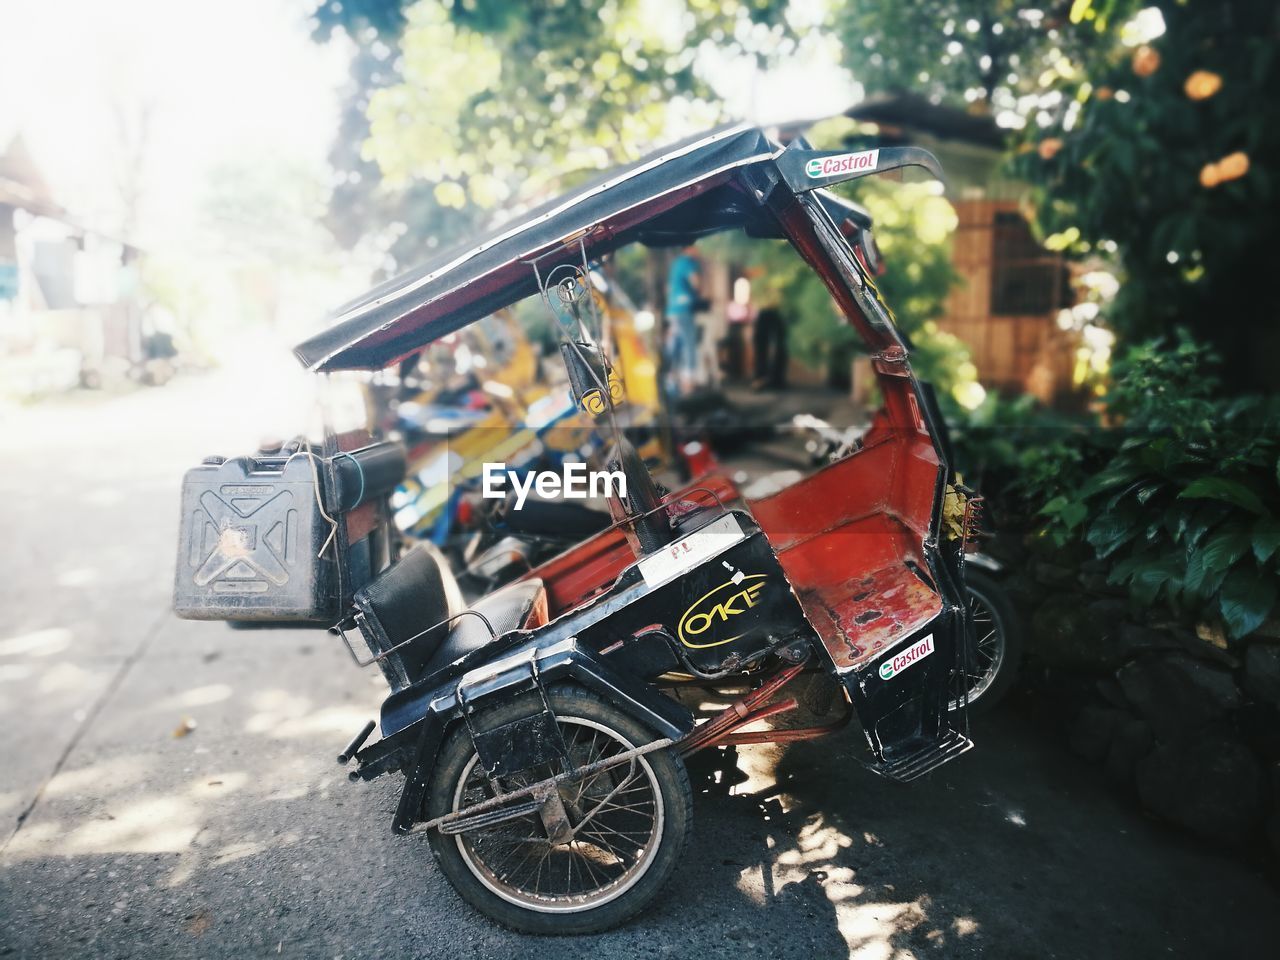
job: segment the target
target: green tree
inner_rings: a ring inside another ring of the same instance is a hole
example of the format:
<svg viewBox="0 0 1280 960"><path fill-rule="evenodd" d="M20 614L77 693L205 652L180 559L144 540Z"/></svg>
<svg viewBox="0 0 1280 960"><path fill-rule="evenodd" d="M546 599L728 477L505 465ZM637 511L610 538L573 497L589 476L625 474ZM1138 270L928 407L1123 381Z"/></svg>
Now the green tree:
<svg viewBox="0 0 1280 960"><path fill-rule="evenodd" d="M338 130L328 158L334 174L325 221L332 235L347 249L370 239L387 254L381 272L388 273L426 258L435 247L448 244L481 224L482 211L449 209L436 202L429 184L415 183L396 191L385 188L377 162L366 155L365 145L371 133L367 111L373 92L398 82L398 47L405 24L405 0L334 0L314 10L314 38L324 43L341 31L354 46Z"/></svg>
<svg viewBox="0 0 1280 960"><path fill-rule="evenodd" d="M838 0L832 6L831 25L844 44L847 64L868 90L909 89L938 103L973 104L1021 113L1031 106L1025 95L1034 92L1042 77L1070 75L1104 43L1107 27L1138 7L1132 0L1099 0L1087 5L1078 0L1057 0L1031 5L1015 0Z"/></svg>
<svg viewBox="0 0 1280 960"><path fill-rule="evenodd" d="M1180 331L1176 337L1157 338L1125 349L1119 358L1108 410L1119 428L1076 434L1070 445L1058 445L1045 460L1054 468L1040 488L1060 491L1039 508L1049 534L1059 545L1080 537L1108 565L1110 583L1126 586L1137 605L1146 609L1162 602L1181 616L1218 622L1230 639L1248 635L1270 615L1280 594L1280 521L1275 506L1280 500L1280 397L1225 398L1214 353Z"/></svg>
<svg viewBox="0 0 1280 960"><path fill-rule="evenodd" d="M545 0L520 4L491 0L420 0L410 5L394 0L364 0L355 4L327 4L316 11L317 36L323 39L340 26L358 45L341 145L334 156L340 182L334 196L334 220L348 237L369 231L375 221L404 223L392 250L401 262L474 227L493 207L525 204L590 173L633 158L681 133L697 131L721 119L721 106L693 64L704 41L738 52L785 56L791 48L784 0L673 0L659 5L632 0Z"/></svg>
<svg viewBox="0 0 1280 960"><path fill-rule="evenodd" d="M1280 171L1280 8L1271 0L1223 0L1214 4L1156 0L1166 31L1146 45L1127 46L1122 28L1112 28L1110 52L1069 77L1048 78L1040 94L1044 115L1017 164L1020 174L1039 186L1039 220L1055 245L1083 255L1115 254L1122 284L1107 317L1117 332L1135 339L1186 327L1199 339L1214 345L1231 373L1222 386L1232 392L1277 390L1273 359L1280 345L1280 296L1270 274L1280 250L1280 219L1277 215L1277 175Z"/></svg>

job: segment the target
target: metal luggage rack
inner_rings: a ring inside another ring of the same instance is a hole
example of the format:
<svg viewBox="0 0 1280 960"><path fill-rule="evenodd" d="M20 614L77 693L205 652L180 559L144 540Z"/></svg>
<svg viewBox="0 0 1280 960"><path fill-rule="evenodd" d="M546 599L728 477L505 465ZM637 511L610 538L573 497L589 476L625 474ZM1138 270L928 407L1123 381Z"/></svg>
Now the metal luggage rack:
<svg viewBox="0 0 1280 960"><path fill-rule="evenodd" d="M360 612L342 619L328 629L340 637L352 659L358 667L365 668L386 659L392 654L410 645L422 637L455 621L468 616L479 618L493 641L498 635L490 620L482 613L473 609L467 609L451 615L404 640L380 652L373 650L366 640L365 647L372 656L363 660L353 646L346 632L352 626L358 626L365 616ZM360 635L365 636L363 628Z"/></svg>
<svg viewBox="0 0 1280 960"><path fill-rule="evenodd" d="M961 522L961 542L963 547L975 541L980 531L983 509L985 498L977 493L965 491L966 501Z"/></svg>

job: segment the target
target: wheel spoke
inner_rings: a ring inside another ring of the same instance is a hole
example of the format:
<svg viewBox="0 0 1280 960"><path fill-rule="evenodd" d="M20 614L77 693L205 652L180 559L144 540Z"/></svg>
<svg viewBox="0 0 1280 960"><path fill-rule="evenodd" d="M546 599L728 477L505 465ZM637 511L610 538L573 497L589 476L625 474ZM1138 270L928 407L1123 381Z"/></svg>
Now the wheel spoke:
<svg viewBox="0 0 1280 960"><path fill-rule="evenodd" d="M542 874L542 869L550 857L553 848L549 846L538 860L536 866L533 879L533 890L535 894L541 890L541 886L540 882Z"/></svg>
<svg viewBox="0 0 1280 960"><path fill-rule="evenodd" d="M627 864L635 861L635 857L626 857L620 852L602 836L593 833L588 835L586 841L610 858L612 867L621 866L626 869Z"/></svg>
<svg viewBox="0 0 1280 960"><path fill-rule="evenodd" d="M564 844L549 843L540 816L529 814L498 825L457 835L457 842L468 867L502 898L531 909L548 909L567 900L582 903L616 895L616 891L637 881L640 872L656 853L660 837L662 808L654 771L642 757L560 785L560 792L575 835ZM580 769L630 749L633 745L597 722L564 717L560 719L568 766L555 765L500 779L497 792L514 790L568 770ZM473 757L464 774L465 785L458 790L455 811L493 796L494 790Z"/></svg>
<svg viewBox="0 0 1280 960"><path fill-rule="evenodd" d="M969 606L973 628L972 663L953 671L951 680L952 700L948 708L955 710L964 699L971 702L980 697L992 683L999 671L1004 658L1004 626L988 603L977 593L969 591Z"/></svg>
<svg viewBox="0 0 1280 960"><path fill-rule="evenodd" d="M603 801L593 809L599 810L623 812L631 812L633 815L652 816L643 812L642 808L646 806L653 806L652 801L643 801L625 804L617 804L610 801L607 802Z"/></svg>

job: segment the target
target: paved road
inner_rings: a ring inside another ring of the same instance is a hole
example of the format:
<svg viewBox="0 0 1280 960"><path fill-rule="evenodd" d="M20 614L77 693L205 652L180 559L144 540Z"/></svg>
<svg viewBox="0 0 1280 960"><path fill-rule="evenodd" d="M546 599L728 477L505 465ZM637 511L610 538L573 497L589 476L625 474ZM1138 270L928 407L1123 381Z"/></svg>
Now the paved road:
<svg viewBox="0 0 1280 960"><path fill-rule="evenodd" d="M6 621L0 631L0 955L27 957L579 957L592 950L605 957L1140 957L1273 956L1280 934L1280 896L1256 871L1144 820L1111 794L1098 776L1006 709L976 725L977 750L909 788L884 783L853 765L850 741L743 750L746 781L725 793L699 795L689 859L656 909L628 928L584 941L524 940L475 916L447 887L422 843L389 833L397 784L350 785L331 758L380 701L377 676L356 671L323 632L232 632L221 625L180 622L168 612L180 472L207 453L247 450L259 425L297 404L281 393L236 389L243 380L220 373L110 400L71 400L0 417L0 516L4 517L0 578ZM172 734L187 717L197 725L186 737Z"/></svg>

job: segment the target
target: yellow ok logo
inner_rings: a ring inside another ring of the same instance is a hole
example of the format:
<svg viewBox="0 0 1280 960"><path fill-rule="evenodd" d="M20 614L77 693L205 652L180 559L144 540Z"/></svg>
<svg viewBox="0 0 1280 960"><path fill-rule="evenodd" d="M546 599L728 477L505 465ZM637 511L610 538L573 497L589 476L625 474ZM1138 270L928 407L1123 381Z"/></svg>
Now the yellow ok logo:
<svg viewBox="0 0 1280 960"><path fill-rule="evenodd" d="M713 639L706 642L697 642L710 628L724 623L757 605L766 580L766 575L758 574L744 577L737 583L730 580L710 591L689 607L680 620L677 631L680 641L687 647L699 649L726 644L738 639L742 634L720 639Z"/></svg>

